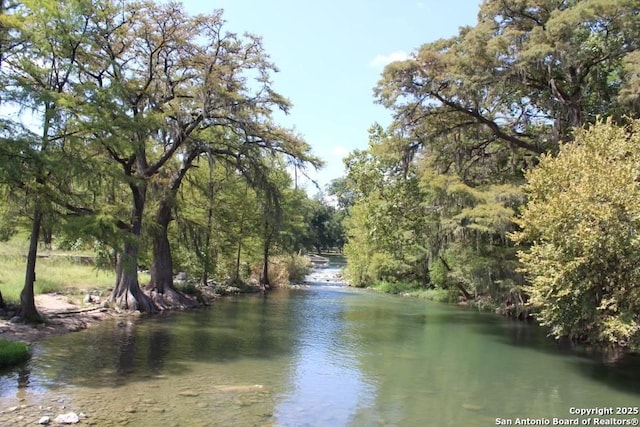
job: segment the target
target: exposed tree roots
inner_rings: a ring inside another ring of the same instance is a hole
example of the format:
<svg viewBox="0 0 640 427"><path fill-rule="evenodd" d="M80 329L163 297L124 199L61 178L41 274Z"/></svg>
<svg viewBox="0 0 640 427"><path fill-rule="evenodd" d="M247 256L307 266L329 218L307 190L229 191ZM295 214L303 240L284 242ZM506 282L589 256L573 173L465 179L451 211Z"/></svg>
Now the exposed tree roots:
<svg viewBox="0 0 640 427"><path fill-rule="evenodd" d="M151 300L160 310L179 309L186 309L195 307L200 305L197 301L177 290L173 288L168 288L162 293L157 292L154 288L149 290Z"/></svg>

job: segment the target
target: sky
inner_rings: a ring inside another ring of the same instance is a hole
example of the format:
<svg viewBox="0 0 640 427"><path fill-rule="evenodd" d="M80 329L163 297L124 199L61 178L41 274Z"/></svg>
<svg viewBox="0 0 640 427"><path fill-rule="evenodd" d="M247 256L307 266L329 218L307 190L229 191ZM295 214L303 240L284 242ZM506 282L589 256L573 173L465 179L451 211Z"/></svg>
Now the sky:
<svg viewBox="0 0 640 427"><path fill-rule="evenodd" d="M288 116L274 116L279 124L293 129L312 146L313 153L323 159L325 167L316 172L310 169L309 174L323 189L331 180L344 175L343 158L356 149L365 149L368 144L368 130L372 124L389 125L391 118L389 111L374 102L373 89L380 78L385 65L391 61L404 59L423 44L457 34L459 27L476 23L480 0L328 0L318 1L296 0L183 0L186 10L193 14L210 12L214 9L223 9L227 31L241 33L248 32L262 37L265 50L280 71L273 76L274 89L294 103ZM302 183L310 194L315 194L318 190L309 182Z"/></svg>

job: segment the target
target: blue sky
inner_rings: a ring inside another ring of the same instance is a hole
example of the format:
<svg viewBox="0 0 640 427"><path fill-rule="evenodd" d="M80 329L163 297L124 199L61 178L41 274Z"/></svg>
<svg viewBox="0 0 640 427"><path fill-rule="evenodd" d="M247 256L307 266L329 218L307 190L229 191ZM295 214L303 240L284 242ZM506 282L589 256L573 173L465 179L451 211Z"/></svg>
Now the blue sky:
<svg viewBox="0 0 640 427"><path fill-rule="evenodd" d="M375 122L385 125L390 122L390 114L381 106L374 104L373 89L379 79L385 64L394 59L402 59L425 43L456 34L460 26L475 24L480 0L334 0L314 1L292 0L183 0L185 7L191 13L204 13L223 8L227 31L242 33L247 32L261 36L266 51L280 70L274 77L274 88L292 101L293 107L288 117L278 117L278 123L294 129L313 147L313 152L327 163L319 172L309 174L323 186L344 173L342 160L351 150L367 148L369 127ZM310 193L315 193L315 189L309 188Z"/></svg>

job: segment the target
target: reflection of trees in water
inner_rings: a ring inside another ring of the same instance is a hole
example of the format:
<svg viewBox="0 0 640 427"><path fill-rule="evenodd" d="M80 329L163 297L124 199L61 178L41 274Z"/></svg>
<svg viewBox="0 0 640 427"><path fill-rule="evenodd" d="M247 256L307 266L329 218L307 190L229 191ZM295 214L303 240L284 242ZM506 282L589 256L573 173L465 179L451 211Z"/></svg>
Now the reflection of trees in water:
<svg viewBox="0 0 640 427"><path fill-rule="evenodd" d="M172 334L165 328L155 328L150 331L149 338L149 342L147 354L147 368L157 374L161 373L165 365L165 361L169 357L172 346Z"/></svg>
<svg viewBox="0 0 640 427"><path fill-rule="evenodd" d="M269 296L245 296L240 298L218 301L213 309L187 320L189 324L189 334L185 335L188 340L185 344L190 348L195 359L205 361L217 362L233 360L242 357L252 357L261 358L277 356L291 352L295 334L294 330L296 326L286 303L270 301Z"/></svg>
<svg viewBox="0 0 640 427"><path fill-rule="evenodd" d="M17 378L17 391L16 396L18 400L22 401L26 400L28 391L29 383L30 385L31 372L30 368L26 364L18 369Z"/></svg>
<svg viewBox="0 0 640 427"><path fill-rule="evenodd" d="M119 322L119 327L115 330L114 335L117 355L116 372L118 376L126 376L135 371L136 341L136 332L134 323L127 321Z"/></svg>

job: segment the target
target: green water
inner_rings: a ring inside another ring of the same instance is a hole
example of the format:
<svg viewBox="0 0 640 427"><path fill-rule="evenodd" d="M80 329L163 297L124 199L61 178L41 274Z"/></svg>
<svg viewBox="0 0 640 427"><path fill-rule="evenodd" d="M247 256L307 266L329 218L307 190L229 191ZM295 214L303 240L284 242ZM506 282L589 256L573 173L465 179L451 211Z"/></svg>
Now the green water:
<svg viewBox="0 0 640 427"><path fill-rule="evenodd" d="M569 413L571 408L640 407L640 358L632 355L608 364L602 357L582 355L546 339L544 331L535 326L469 310L398 297L364 292L318 281L305 289L274 291L265 297L250 296L219 300L210 308L143 319L120 327L114 321L80 332L47 340L34 347L34 358L21 369L5 372L0 379L0 425L35 425L40 417L72 411L87 414L81 425L180 426L494 426L497 418L516 422L517 418L547 419L577 417ZM631 421L634 417L616 416Z"/></svg>

